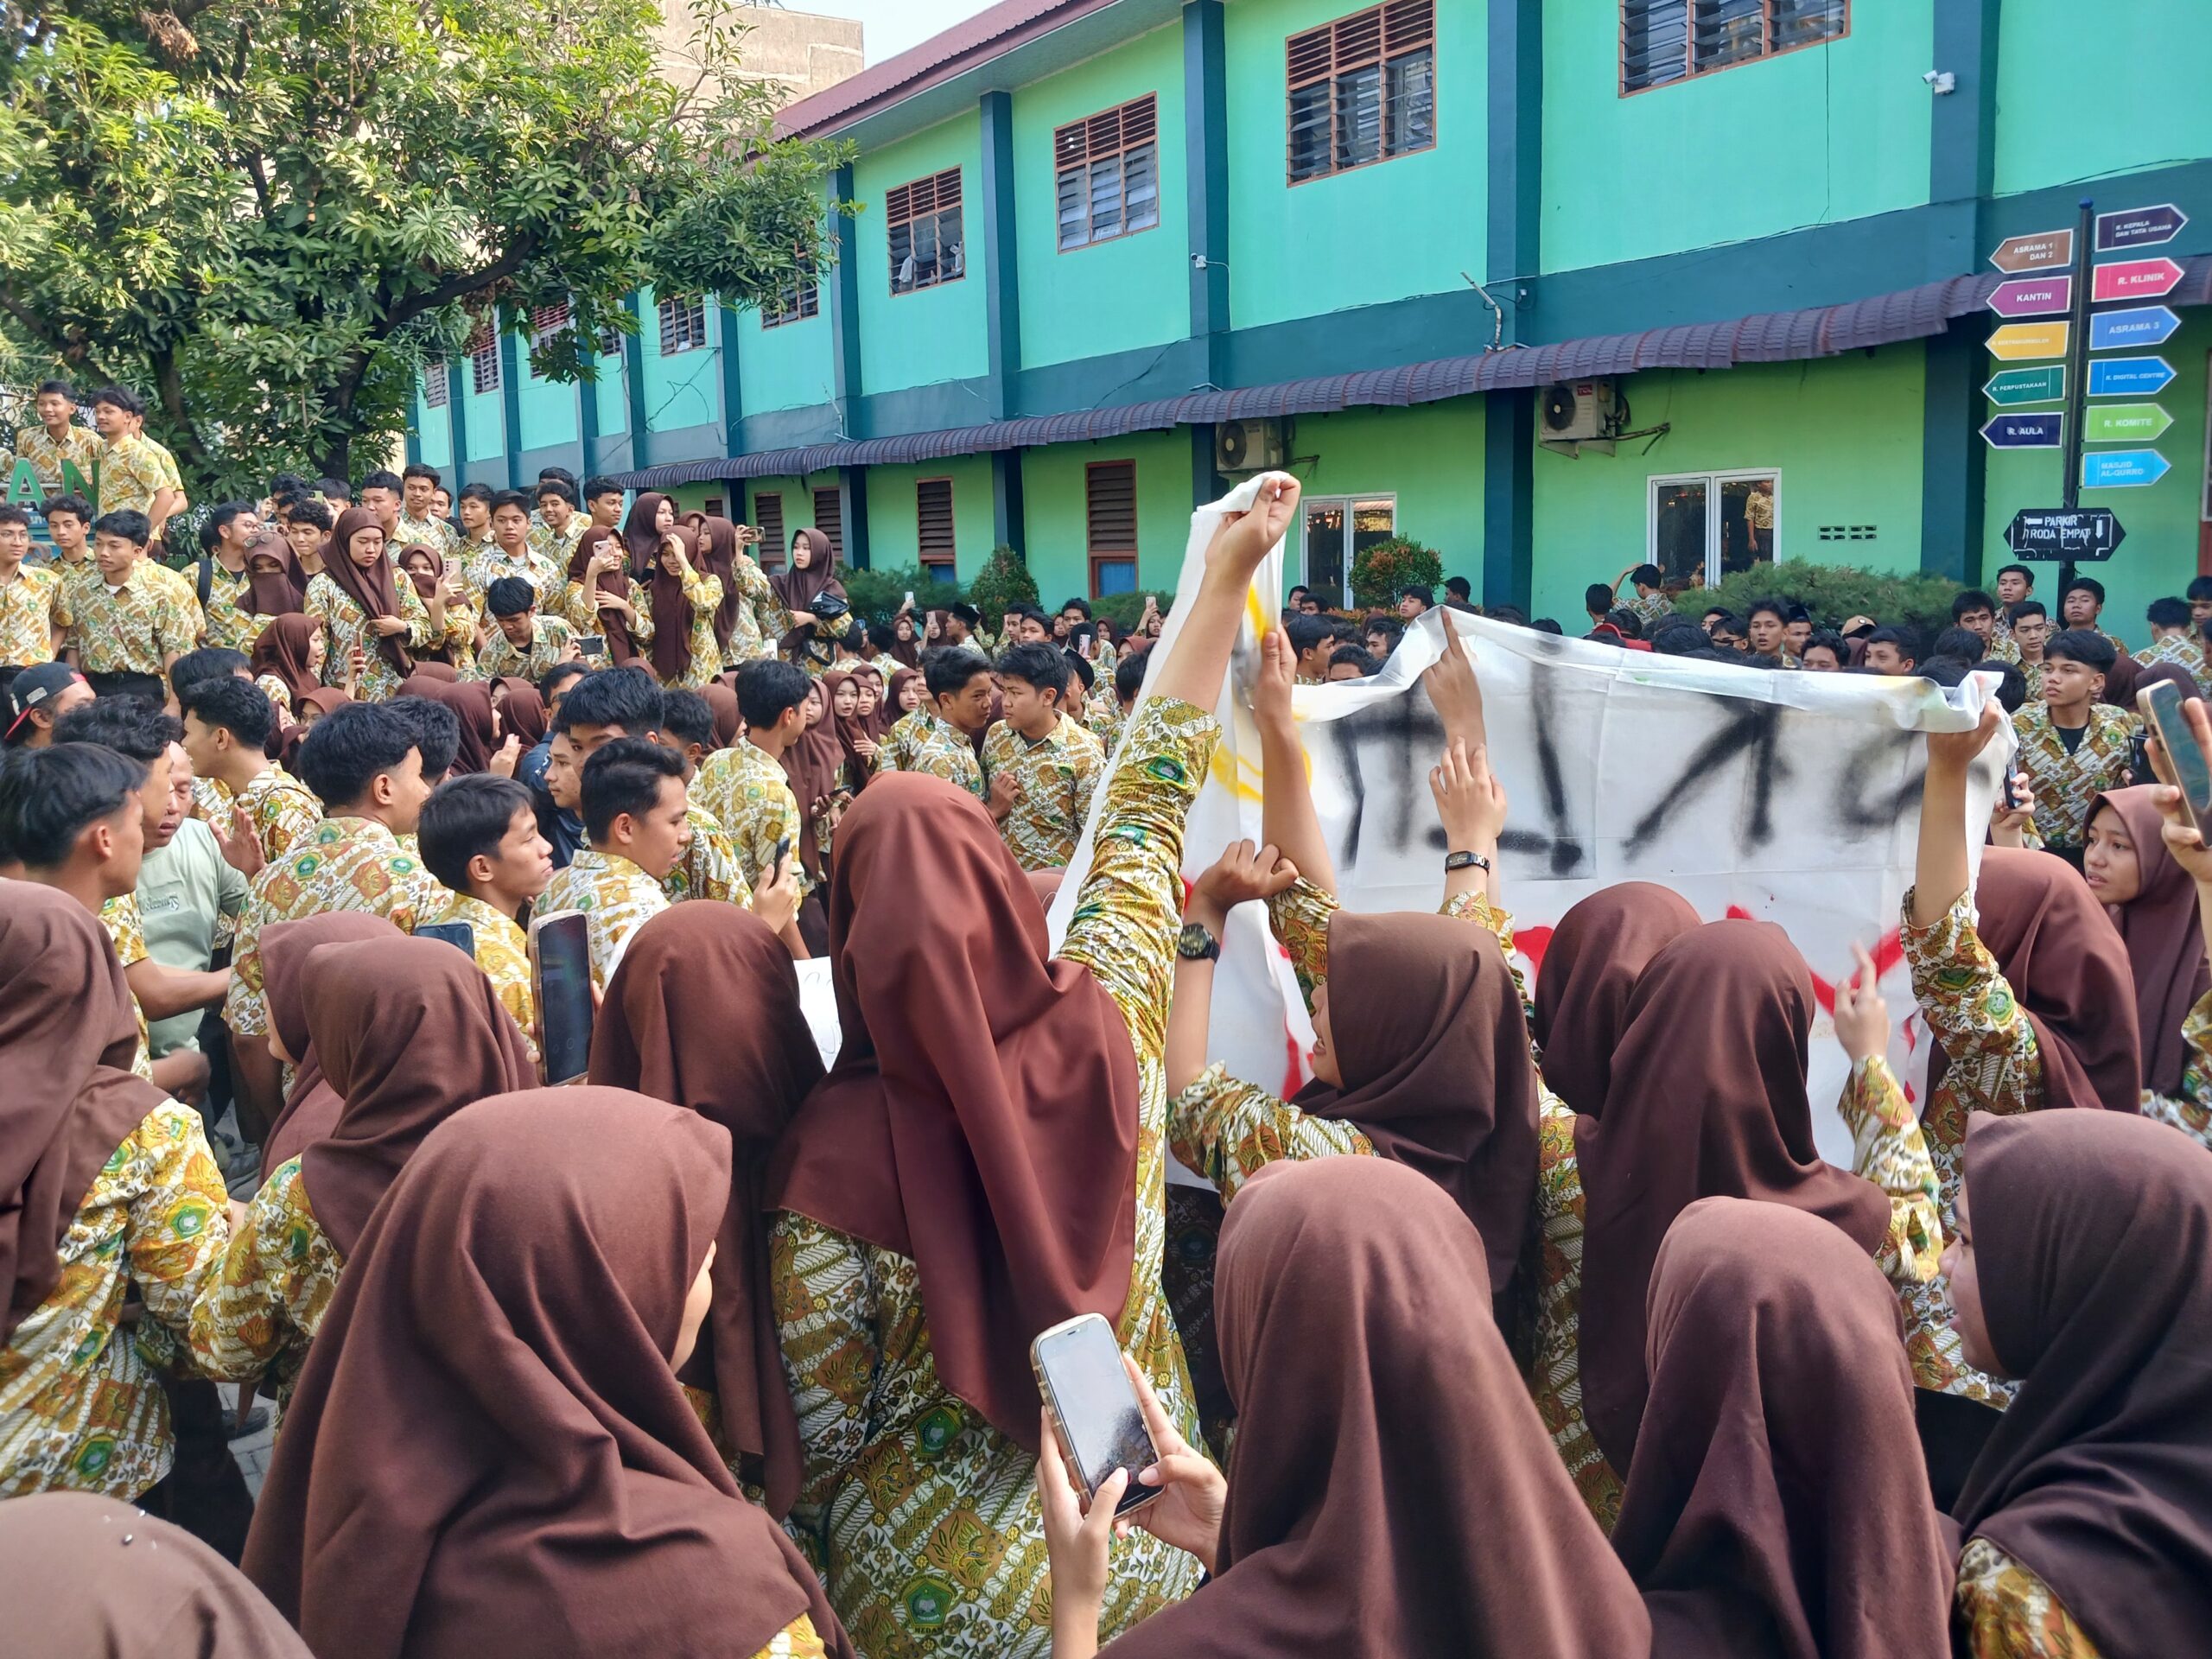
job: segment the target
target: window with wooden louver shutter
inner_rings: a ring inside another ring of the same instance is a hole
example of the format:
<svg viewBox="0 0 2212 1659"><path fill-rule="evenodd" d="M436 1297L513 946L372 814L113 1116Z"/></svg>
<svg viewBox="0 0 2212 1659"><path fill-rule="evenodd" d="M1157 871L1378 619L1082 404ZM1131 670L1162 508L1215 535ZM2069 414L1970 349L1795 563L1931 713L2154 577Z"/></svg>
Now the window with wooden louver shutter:
<svg viewBox="0 0 2212 1659"><path fill-rule="evenodd" d="M1435 39L1433 0L1393 0L1289 38L1287 43L1288 180L1294 185L1433 147L1435 143Z"/></svg>
<svg viewBox="0 0 2212 1659"><path fill-rule="evenodd" d="M956 167L899 187L887 194L884 205L889 239L890 287L895 296L959 279L965 274L961 171Z"/></svg>
<svg viewBox="0 0 2212 1659"><path fill-rule="evenodd" d="M479 322L472 332L465 348L471 363L473 389L475 393L482 394L498 391L500 386L500 370L497 331L487 318Z"/></svg>
<svg viewBox="0 0 2212 1659"><path fill-rule="evenodd" d="M838 487L816 488L812 493L814 526L829 538L836 559L842 563L842 497Z"/></svg>
<svg viewBox="0 0 2212 1659"><path fill-rule="evenodd" d="M1135 591L1138 544L1135 461L1129 461L1090 463L1086 469L1087 541L1092 597Z"/></svg>
<svg viewBox="0 0 2212 1659"><path fill-rule="evenodd" d="M1849 33L1849 0L1622 0L1620 92L1625 95L1844 36Z"/></svg>
<svg viewBox="0 0 2212 1659"><path fill-rule="evenodd" d="M956 563L956 539L952 481L949 477L918 480L916 488L918 560L936 580L953 580Z"/></svg>
<svg viewBox="0 0 2212 1659"><path fill-rule="evenodd" d="M753 499L754 523L763 535L755 550L756 561L765 569L780 569L785 562L786 543L783 500L780 493L757 493Z"/></svg>
<svg viewBox="0 0 2212 1659"><path fill-rule="evenodd" d="M1058 246L1063 251L1154 227L1160 222L1155 94L1147 96L1057 130L1054 143Z"/></svg>

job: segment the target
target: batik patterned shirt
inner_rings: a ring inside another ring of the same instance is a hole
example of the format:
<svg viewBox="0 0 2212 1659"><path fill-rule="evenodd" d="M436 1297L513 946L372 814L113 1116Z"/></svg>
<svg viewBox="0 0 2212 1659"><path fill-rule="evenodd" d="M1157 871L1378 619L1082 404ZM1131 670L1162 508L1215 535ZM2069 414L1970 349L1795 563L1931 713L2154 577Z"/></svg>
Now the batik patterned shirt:
<svg viewBox="0 0 2212 1659"><path fill-rule="evenodd" d="M2212 683L2212 665L2209 665L2203 649L2184 631L2157 639L2152 645L2134 653L2134 659L2139 665L2149 666L2162 663L2172 663L2184 669L2201 690Z"/></svg>
<svg viewBox="0 0 2212 1659"><path fill-rule="evenodd" d="M514 1020L534 1061L539 1058L535 1039L535 1004L526 933L521 925L493 906L469 894L453 893L435 921L467 923L473 930L475 963L492 984L499 1004Z"/></svg>
<svg viewBox="0 0 2212 1659"><path fill-rule="evenodd" d="M302 783L276 763L271 763L249 784L241 797L267 861L279 861L304 840L315 834L323 819L321 800ZM227 791L219 815L212 811L200 813L227 836L231 828ZM195 779L195 792L201 783L215 784L213 779Z"/></svg>
<svg viewBox="0 0 2212 1659"><path fill-rule="evenodd" d="M690 608L690 662L681 675L665 683L682 689L697 690L712 682L721 671L721 649L714 634L714 617L721 601L722 586L720 577L694 569L682 577L682 592Z"/></svg>
<svg viewBox="0 0 2212 1659"><path fill-rule="evenodd" d="M417 544L430 548L448 560L460 553L461 544L458 531L447 521L434 518L413 519L403 508L396 522L390 544L395 550Z"/></svg>
<svg viewBox="0 0 2212 1659"><path fill-rule="evenodd" d="M164 489L182 492L181 479L173 455L165 447L140 433L102 444L98 454L99 493L95 510L100 515L126 508L150 514L157 494Z"/></svg>
<svg viewBox="0 0 2212 1659"><path fill-rule="evenodd" d="M488 544L468 556L461 567L462 578L473 603L481 611L491 583L503 577L519 576L531 582L541 610L550 610L558 604L566 580L565 560L557 564L526 544L519 555L511 556L495 544Z"/></svg>
<svg viewBox="0 0 2212 1659"><path fill-rule="evenodd" d="M734 745L706 756L691 784L691 795L725 831L736 855L739 870L750 888L757 889L772 878L777 845L788 837L796 880L804 893L806 882L796 862L803 826L800 809L780 762L741 737Z"/></svg>
<svg viewBox="0 0 2212 1659"><path fill-rule="evenodd" d="M1675 613L1675 607L1672 601L1662 591L1648 595L1636 594L1626 600L1618 601L1618 607L1625 609L1639 619L1647 639L1655 625Z"/></svg>
<svg viewBox="0 0 2212 1659"><path fill-rule="evenodd" d="M218 559L209 560L209 594L202 608L204 621L204 643L208 646L235 650L250 655L253 642L270 619L251 612L251 572L245 570L232 572ZM197 598L197 573L190 578Z"/></svg>
<svg viewBox="0 0 2212 1659"><path fill-rule="evenodd" d="M79 667L86 673L164 674L165 658L194 650L201 619L188 593L181 601L175 591L151 574L153 568L143 558L134 563L123 586L113 589L98 577L72 592L67 602L72 624L66 642L77 652Z"/></svg>
<svg viewBox="0 0 2212 1659"><path fill-rule="evenodd" d="M936 1370L919 1279L913 1262L786 1211L772 1223L772 1282L784 1357L806 1452L804 1485L789 1525L824 1574L828 1596L859 1651L874 1659L954 1654L1046 1659L1051 1646L1049 1580L1031 1455L946 1389ZM1181 1347L1164 1292L1166 1097L1162 1059L1175 933L1181 919L1183 823L1219 736L1212 716L1185 703L1157 698L1142 706L1105 796L1094 863L1084 883L1061 956L1088 966L1125 1017L1140 1076L1135 1262L1116 1334L1187 1440L1198 1433ZM1099 1631L1106 1640L1197 1587L1201 1570L1194 1559L1137 1530L1117 1547Z"/></svg>
<svg viewBox="0 0 2212 1659"><path fill-rule="evenodd" d="M534 907L537 916L573 909L585 913L591 971L594 985L603 990L617 965L629 935L670 906L663 886L629 859L586 846L563 868L556 871L550 885Z"/></svg>
<svg viewBox="0 0 2212 1659"><path fill-rule="evenodd" d="M916 770L913 762L935 718L926 709L918 707L900 715L887 732L879 747L875 770L882 772Z"/></svg>
<svg viewBox="0 0 2212 1659"><path fill-rule="evenodd" d="M662 884L671 905L692 899L707 899L750 908L753 896L734 841L717 817L696 803L688 804L686 817L692 835L683 854Z"/></svg>
<svg viewBox="0 0 2212 1659"><path fill-rule="evenodd" d="M562 593L561 613L575 636L604 638L608 627L595 601L596 586L588 591L581 581L568 580ZM626 579L626 598L635 615L621 620L633 643L641 652L650 644L654 632L649 590L635 579Z"/></svg>
<svg viewBox="0 0 2212 1659"><path fill-rule="evenodd" d="M735 622L723 655L728 665L775 658L782 638L791 630L792 620L764 572L751 556L740 550L733 559L733 573L739 601Z"/></svg>
<svg viewBox="0 0 2212 1659"><path fill-rule="evenodd" d="M99 912L99 919L107 931L118 960L124 969L149 958L149 953L144 937L143 916L136 892L105 900ZM149 1030L147 1017L134 992L132 1002L137 1029L137 1047L131 1068L137 1076L150 1080L152 1075L149 1049Z"/></svg>
<svg viewBox="0 0 2212 1659"><path fill-rule="evenodd" d="M987 788L1000 774L1009 774L1020 789L1011 810L998 829L1024 870L1064 868L1073 857L1107 755L1097 738L1070 717L1062 715L1051 734L1032 744L1004 720L994 725L987 737L981 761Z"/></svg>
<svg viewBox="0 0 2212 1659"><path fill-rule="evenodd" d="M60 1246L60 1279L0 1349L0 1500L53 1490L84 1491L124 1499L136 1498L168 1473L174 1458L168 1402L146 1349L151 1336L185 1340L194 1306L219 1273L229 1240L228 1197L197 1113L165 1098L127 1135L94 1179ZM120 1322L127 1291L136 1287L145 1313L137 1332Z"/></svg>
<svg viewBox="0 0 2212 1659"><path fill-rule="evenodd" d="M265 925L334 911L360 912L384 917L410 934L417 923L442 912L449 897L409 849L380 820L334 816L265 867L255 882L238 929L224 1018L237 1036L266 1036L267 1027L258 936Z"/></svg>
<svg viewBox="0 0 2212 1659"><path fill-rule="evenodd" d="M343 1259L314 1215L296 1156L279 1166L257 1192L232 1237L213 1288L194 1304L189 1322L193 1359L206 1376L243 1383L260 1378L280 1408L288 1404L302 1363L339 1281Z"/></svg>
<svg viewBox="0 0 2212 1659"><path fill-rule="evenodd" d="M556 533L535 513L526 537L527 546L542 558L565 569L582 535L591 526L588 516L582 513L572 513L564 530Z"/></svg>
<svg viewBox="0 0 2212 1659"><path fill-rule="evenodd" d="M1986 1538L1977 1535L1968 1541L1960 1558L1953 1611L1954 1648L1965 1659L2099 1659L2099 1650L2047 1584Z"/></svg>
<svg viewBox="0 0 2212 1659"><path fill-rule="evenodd" d="M988 803L988 791L982 766L969 734L945 720L930 715L909 760L902 760L895 769L940 777Z"/></svg>
<svg viewBox="0 0 2212 1659"><path fill-rule="evenodd" d="M2098 795L2129 784L2132 741L2143 726L2139 717L2111 705L2093 704L2078 746L2069 753L2044 702L2025 703L2013 720L2020 747L2017 766L2029 774L2036 800L2036 828L2049 846L2080 847L2084 842L2090 804Z"/></svg>
<svg viewBox="0 0 2212 1659"><path fill-rule="evenodd" d="M78 470L83 478L86 499L97 499L98 491L94 477L103 443L96 430L73 422L65 430L64 440L57 444L42 423L19 429L16 439L16 454L30 462L44 496L68 493L73 480L65 479L62 469L65 461Z"/></svg>
<svg viewBox="0 0 2212 1659"><path fill-rule="evenodd" d="M475 651L474 668L467 677L486 681L505 677L520 677L534 684L559 663L572 656L575 639L568 623L557 616L540 614L533 617L531 643L525 648L518 648L493 620L483 645Z"/></svg>
<svg viewBox="0 0 2212 1659"><path fill-rule="evenodd" d="M0 586L0 667L25 667L49 662L54 658L55 630L66 631L70 617L60 575L52 569L24 564Z"/></svg>
<svg viewBox="0 0 2212 1659"><path fill-rule="evenodd" d="M322 672L325 685L343 687L352 650L360 647L365 658L353 694L360 701L380 701L396 696L404 679L377 647L380 637L370 626L370 617L327 574L318 573L310 579L304 603L307 613L325 626L327 647ZM404 648L413 652L432 645L435 635L428 610L410 582L401 578L394 582L397 619L406 625L404 632L394 636Z"/></svg>

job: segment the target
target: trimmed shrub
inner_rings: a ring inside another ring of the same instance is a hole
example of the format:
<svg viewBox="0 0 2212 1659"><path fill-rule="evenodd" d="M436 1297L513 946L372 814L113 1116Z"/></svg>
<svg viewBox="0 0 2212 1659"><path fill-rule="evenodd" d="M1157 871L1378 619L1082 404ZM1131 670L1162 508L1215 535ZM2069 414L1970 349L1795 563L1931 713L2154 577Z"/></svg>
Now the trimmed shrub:
<svg viewBox="0 0 2212 1659"><path fill-rule="evenodd" d="M967 600L984 616L988 626L994 628L1006 610L1018 604L1039 605L1041 601L1035 580L1020 557L1008 545L997 546L967 587Z"/></svg>
<svg viewBox="0 0 2212 1659"><path fill-rule="evenodd" d="M888 621L899 611L906 591L914 593L917 613L946 607L963 597L959 583L932 581L930 573L916 564L893 568L861 569L842 569L840 573L853 611L869 621Z"/></svg>
<svg viewBox="0 0 2212 1659"><path fill-rule="evenodd" d="M1794 560L1777 564L1762 563L1727 575L1718 588L1693 588L1674 596L1675 610L1694 620L1716 605L1742 615L1752 601L1775 595L1804 603L1818 626L1833 626L1855 614L1866 614L1885 624L1908 623L1927 639L1950 625L1949 605L1961 585L1931 573L1878 571Z"/></svg>
<svg viewBox="0 0 2212 1659"><path fill-rule="evenodd" d="M1355 557L1351 582L1352 589L1363 607L1393 605L1407 588L1421 584L1440 590L1444 578L1440 556L1427 547L1406 538L1395 537L1364 549Z"/></svg>

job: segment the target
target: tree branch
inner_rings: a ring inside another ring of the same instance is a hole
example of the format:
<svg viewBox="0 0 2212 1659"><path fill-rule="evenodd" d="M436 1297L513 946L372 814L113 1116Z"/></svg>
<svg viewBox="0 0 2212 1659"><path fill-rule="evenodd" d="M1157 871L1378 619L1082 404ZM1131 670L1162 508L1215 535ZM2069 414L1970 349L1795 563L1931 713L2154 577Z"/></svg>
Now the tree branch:
<svg viewBox="0 0 2212 1659"><path fill-rule="evenodd" d="M535 232L519 234L499 259L474 272L457 274L414 296L397 303L378 327L378 339L385 339L404 324L425 313L438 308L499 282L517 272L538 249L539 238Z"/></svg>
<svg viewBox="0 0 2212 1659"><path fill-rule="evenodd" d="M92 356L90 346L81 340L72 340L67 333L55 327L10 290L0 287L0 309L20 326L35 342L46 347L56 359L75 364L106 384L120 384L120 378L111 373L102 363Z"/></svg>

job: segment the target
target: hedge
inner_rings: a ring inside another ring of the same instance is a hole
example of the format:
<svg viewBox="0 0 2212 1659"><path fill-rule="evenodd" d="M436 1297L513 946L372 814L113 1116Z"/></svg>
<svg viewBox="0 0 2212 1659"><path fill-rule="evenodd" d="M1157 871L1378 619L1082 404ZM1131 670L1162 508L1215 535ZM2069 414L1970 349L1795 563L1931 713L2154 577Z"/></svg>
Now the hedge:
<svg viewBox="0 0 2212 1659"><path fill-rule="evenodd" d="M1803 603L1819 626L1834 626L1855 614L1864 614L1885 624L1907 622L1928 639L1950 624L1950 602L1962 586L1943 576L1919 571L1889 572L1794 560L1729 574L1717 588L1694 588L1674 595L1675 610L1695 620L1709 609L1722 607L1741 616L1758 598L1778 597Z"/></svg>

